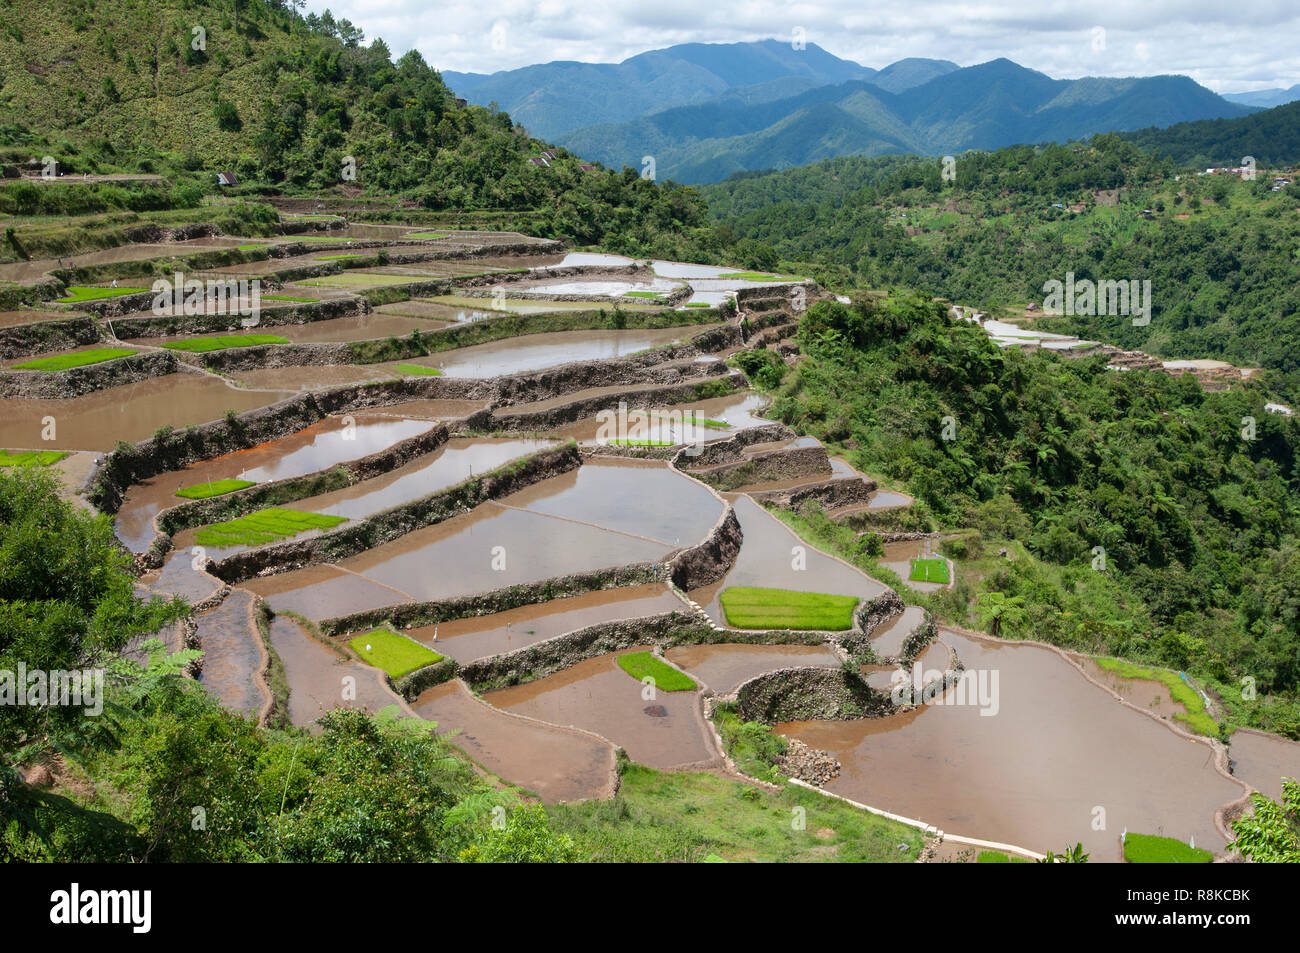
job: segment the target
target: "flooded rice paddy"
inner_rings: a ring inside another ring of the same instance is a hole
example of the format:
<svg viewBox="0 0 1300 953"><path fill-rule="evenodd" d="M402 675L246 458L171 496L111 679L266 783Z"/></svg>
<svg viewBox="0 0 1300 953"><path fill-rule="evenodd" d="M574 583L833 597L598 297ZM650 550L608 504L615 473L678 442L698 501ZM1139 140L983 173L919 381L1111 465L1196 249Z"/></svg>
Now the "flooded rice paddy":
<svg viewBox="0 0 1300 953"><path fill-rule="evenodd" d="M1096 860L1118 861L1121 830L1173 837L1218 851L1225 845L1212 820L1217 808L1241 796L1242 787L1215 772L1210 745L1177 737L1158 721L1116 703L1110 694L1085 680L1067 660L1047 649L977 640L944 629L940 636L955 648L968 669L999 672L997 714L985 716L978 705L933 704L891 717L852 722L795 722L778 726L779 732L831 753L842 762L841 776L826 785L828 790L871 805L931 823L947 831L1044 850L1081 842ZM1106 830L1093 830L1097 807L1105 810Z"/></svg>
<svg viewBox="0 0 1300 953"><path fill-rule="evenodd" d="M11 448L110 450L120 440L136 442L149 437L162 426L181 428L218 419L231 410L237 413L278 402L293 393L279 388L247 389L233 388L219 378L196 373L178 373L101 390L71 399L6 399L4 419L0 421L0 446ZM44 441L45 417L55 418L54 439Z"/></svg>
<svg viewBox="0 0 1300 953"><path fill-rule="evenodd" d="M717 596L723 588L733 586L746 586L853 596L866 600L884 593L885 587L858 570L809 546L792 533L786 526L747 496L737 494L732 501L744 535L740 552L733 567L721 582L690 594L718 624L726 624Z"/></svg>
<svg viewBox="0 0 1300 953"><path fill-rule="evenodd" d="M632 760L660 769L721 764L721 757L704 717L698 691L652 692L616 665L617 653L589 659L561 672L532 682L487 693L483 699L496 707L558 725L567 725L593 732L624 748Z"/></svg>

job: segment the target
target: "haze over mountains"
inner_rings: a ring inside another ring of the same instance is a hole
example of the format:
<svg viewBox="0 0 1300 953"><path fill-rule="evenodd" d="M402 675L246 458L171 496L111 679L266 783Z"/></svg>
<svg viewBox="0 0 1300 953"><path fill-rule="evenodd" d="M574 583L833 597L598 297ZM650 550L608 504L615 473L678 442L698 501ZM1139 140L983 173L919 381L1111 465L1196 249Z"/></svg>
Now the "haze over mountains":
<svg viewBox="0 0 1300 953"><path fill-rule="evenodd" d="M1133 130L1204 119L1243 117L1260 106L1229 101L1183 76L1168 76L1058 80L1003 59L964 68L946 60L906 59L878 70L836 57L812 43L797 51L787 42L768 40L724 45L690 44L641 54L619 64L549 63L489 75L445 72L443 77L458 94L479 105L495 102L533 133L606 165L641 167L644 156L654 156L657 177L691 183L717 181L739 171L791 167L838 155L947 154L974 148L993 149L1018 143L1077 139L1100 132Z"/></svg>
<svg viewBox="0 0 1300 953"><path fill-rule="evenodd" d="M1296 84L1288 89L1276 88L1239 93L1224 94L1224 98L1232 102L1256 107L1269 108L1300 100L1300 84Z"/></svg>

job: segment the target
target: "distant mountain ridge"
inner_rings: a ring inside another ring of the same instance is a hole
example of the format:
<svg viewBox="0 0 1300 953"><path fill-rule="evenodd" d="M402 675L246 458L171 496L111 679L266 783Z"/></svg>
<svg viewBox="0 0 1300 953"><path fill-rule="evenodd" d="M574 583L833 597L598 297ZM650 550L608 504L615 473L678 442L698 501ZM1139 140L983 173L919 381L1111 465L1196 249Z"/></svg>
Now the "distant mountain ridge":
<svg viewBox="0 0 1300 953"><path fill-rule="evenodd" d="M1241 93L1223 94L1223 98L1235 103L1264 108L1270 108L1300 100L1300 84L1296 84L1288 89L1276 88Z"/></svg>
<svg viewBox="0 0 1300 953"><path fill-rule="evenodd" d="M480 106L494 102L533 133L555 141L585 158L614 167L641 167L645 156L654 156L657 176L691 184L717 181L737 172L786 168L840 155L953 154L972 148L995 149L1019 143L1080 139L1095 133L1163 127L1186 121L1244 117L1260 107L1230 102L1184 76L1056 79L1003 58L966 68L947 60L908 58L876 70L837 57L813 44L795 51L787 41L767 40L755 43L690 44L639 54L619 64L549 63L489 75L443 72L451 88Z"/></svg>
<svg viewBox="0 0 1300 953"><path fill-rule="evenodd" d="M698 102L735 88L760 86L785 79L809 81L810 85L835 84L876 75L876 70L836 57L811 42L802 50L794 50L789 42L769 41L728 44L686 44L639 54L617 64L595 64L561 60L487 75L443 70L442 77L455 92L480 106L495 102L534 134L554 141L578 126L626 121L663 108Z"/></svg>
<svg viewBox="0 0 1300 953"><path fill-rule="evenodd" d="M985 64L943 71L927 81L895 93L881 87L875 77L811 89L785 99L741 105L732 92L702 103L669 109L628 122L579 129L559 138L569 150L611 166L638 165L643 155L655 156L657 176L687 183L713 182L740 171L788 168L839 155L956 154L969 149L995 149L1019 143L1079 139L1096 133L1165 126L1190 119L1245 116L1253 108L1230 103L1184 76L1057 80L1002 58Z"/></svg>

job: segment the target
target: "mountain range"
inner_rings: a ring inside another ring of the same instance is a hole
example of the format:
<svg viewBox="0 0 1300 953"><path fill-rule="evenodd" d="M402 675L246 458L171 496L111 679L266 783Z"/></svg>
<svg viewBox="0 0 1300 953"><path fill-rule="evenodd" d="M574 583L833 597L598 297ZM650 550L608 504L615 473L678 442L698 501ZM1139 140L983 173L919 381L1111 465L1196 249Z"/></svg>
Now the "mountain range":
<svg viewBox="0 0 1300 953"><path fill-rule="evenodd" d="M656 176L688 183L714 182L737 172L790 167L838 155L955 154L971 148L992 149L1018 143L1078 139L1098 132L1135 130L1195 120L1242 117L1260 107L1228 101L1184 76L1058 80L1003 58L965 68L946 60L905 59L878 70L836 57L813 43L794 51L788 42L767 41L721 45L691 44L641 54L619 64L548 63L488 75L443 72L444 78L457 93L482 106L494 102L531 131L586 158L615 167L642 167L645 156L654 156Z"/></svg>
<svg viewBox="0 0 1300 953"><path fill-rule="evenodd" d="M1300 100L1300 84L1296 84L1288 89L1276 88L1241 93L1223 94L1223 98L1235 103L1262 108L1270 108Z"/></svg>

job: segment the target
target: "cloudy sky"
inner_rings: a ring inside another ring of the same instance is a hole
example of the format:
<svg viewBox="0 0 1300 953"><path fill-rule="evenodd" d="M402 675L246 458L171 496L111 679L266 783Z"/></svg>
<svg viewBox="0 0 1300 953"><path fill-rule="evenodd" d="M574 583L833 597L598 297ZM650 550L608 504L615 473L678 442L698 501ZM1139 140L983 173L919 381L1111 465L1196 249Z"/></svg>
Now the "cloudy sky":
<svg viewBox="0 0 1300 953"><path fill-rule="evenodd" d="M837 55L877 68L907 56L945 58L966 67L1002 56L1055 77L1185 74L1221 93L1300 84L1300 3L1295 0L1083 0L999 0L995 3L930 0L886 4L847 0L787 3L775 0L423 0L308 0L308 10L330 9L363 29L368 39L380 35L397 55L415 46L438 69L488 73L557 59L615 63L639 52L685 42L719 43L790 37L801 27L809 40Z"/></svg>

